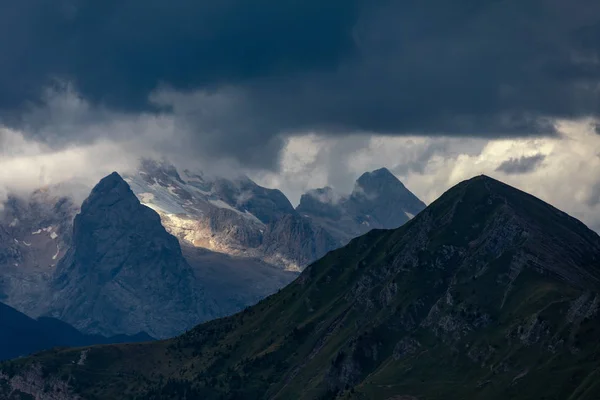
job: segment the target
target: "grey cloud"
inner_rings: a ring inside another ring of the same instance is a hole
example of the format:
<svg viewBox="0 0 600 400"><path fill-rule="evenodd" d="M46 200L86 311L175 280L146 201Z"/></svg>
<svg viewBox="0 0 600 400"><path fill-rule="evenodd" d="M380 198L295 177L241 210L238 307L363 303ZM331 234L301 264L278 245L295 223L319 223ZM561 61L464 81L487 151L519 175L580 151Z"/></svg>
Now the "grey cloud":
<svg viewBox="0 0 600 400"><path fill-rule="evenodd" d="M591 192L590 195L587 200L587 203L591 208L600 204L600 182L598 182L591 188Z"/></svg>
<svg viewBox="0 0 600 400"><path fill-rule="evenodd" d="M538 168L545 159L545 155L541 154L537 154L532 156L524 156L517 158L511 158L502 162L495 170L507 174L523 174L531 172Z"/></svg>
<svg viewBox="0 0 600 400"><path fill-rule="evenodd" d="M427 165L433 156L441 153L450 156L448 153L450 144L446 141L442 140L438 140L434 141L429 141L420 149L412 149L409 160L397 160L401 163L394 167L393 166L392 173L403 176L412 173L418 173L423 174Z"/></svg>
<svg viewBox="0 0 600 400"><path fill-rule="evenodd" d="M39 102L43 89L57 80L72 81L85 99L119 112L172 112L184 134L177 138L191 150L235 159L249 166L273 169L284 142L282 136L301 131L318 131L333 134L357 133L451 135L478 137L505 137L556 134L552 119L599 115L600 104L596 84L600 76L596 55L600 52L600 3L592 0L555 0L491 1L343 0L298 2L290 0L249 2L230 0L216 2L140 0L94 2L90 0L33 1L0 3L0 34L11 39L0 43L0 104L6 119Z"/></svg>
<svg viewBox="0 0 600 400"><path fill-rule="evenodd" d="M133 109L147 106L147 95L162 82L183 90L239 83L253 78L335 66L352 48L351 28L355 24L360 0L332 0L325 6L314 0L299 2L292 0L273 1L261 0L250 2L239 0L225 0L217 2L182 0L175 3L164 0L108 0L100 2L89 0L32 0L24 2L1 1L0 6L0 33L7 39L0 44L3 61L1 106L14 106L33 99L44 86L56 78L72 80L86 97L121 108Z"/></svg>

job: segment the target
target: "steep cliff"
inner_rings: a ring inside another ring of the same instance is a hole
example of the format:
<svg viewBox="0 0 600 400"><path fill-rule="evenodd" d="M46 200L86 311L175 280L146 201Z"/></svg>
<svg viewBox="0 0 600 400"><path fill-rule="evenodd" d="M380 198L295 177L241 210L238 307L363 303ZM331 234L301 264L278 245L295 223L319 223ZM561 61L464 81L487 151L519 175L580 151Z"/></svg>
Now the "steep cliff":
<svg viewBox="0 0 600 400"><path fill-rule="evenodd" d="M206 304L201 287L196 281L192 269L183 256L177 239L168 233L161 224L158 214L140 203L127 184L116 172L100 181L82 205L80 213L76 216L73 224L72 245L57 265L49 293L50 315L65 321L86 332L110 335L117 333L133 334L143 331L155 337L166 337L180 332L211 315L213 304Z"/></svg>

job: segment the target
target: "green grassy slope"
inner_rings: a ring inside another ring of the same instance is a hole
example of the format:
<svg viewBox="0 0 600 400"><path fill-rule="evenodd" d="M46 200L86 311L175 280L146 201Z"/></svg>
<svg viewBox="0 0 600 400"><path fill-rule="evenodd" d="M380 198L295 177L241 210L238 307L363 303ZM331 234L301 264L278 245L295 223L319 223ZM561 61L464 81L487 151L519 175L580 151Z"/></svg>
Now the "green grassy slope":
<svg viewBox="0 0 600 400"><path fill-rule="evenodd" d="M323 399L327 398L404 400L415 399L561 399L580 400L600 398L599 344L600 238L578 221L531 196L484 176L458 184L402 228L391 231L372 231L309 266L298 279L278 293L236 315L203 324L175 339L153 343L56 350L0 365L0 393L45 395L90 399Z"/></svg>

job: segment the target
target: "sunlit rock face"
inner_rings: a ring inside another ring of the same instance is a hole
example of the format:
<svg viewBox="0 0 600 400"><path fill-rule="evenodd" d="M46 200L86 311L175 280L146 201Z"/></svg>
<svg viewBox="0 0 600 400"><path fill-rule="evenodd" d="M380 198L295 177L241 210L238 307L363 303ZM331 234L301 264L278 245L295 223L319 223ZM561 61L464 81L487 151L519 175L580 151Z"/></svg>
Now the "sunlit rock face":
<svg viewBox="0 0 600 400"><path fill-rule="evenodd" d="M158 213L165 228L183 242L193 246L240 257L256 258L284 269L298 270L340 245L329 233L300 215L281 191L262 187L246 177L230 179L209 177L186 170L180 173L170 164L148 160L143 160L137 173L124 176L139 200Z"/></svg>
<svg viewBox="0 0 600 400"><path fill-rule="evenodd" d="M138 171L124 177L141 202L156 211L166 229L184 243L233 256L255 258L284 269L299 271L329 251L344 245L353 238L376 228L395 228L403 224L423 209L426 205L415 196L392 174L386 168L363 174L357 181L353 192L349 195L337 195L332 188L315 189L303 195L299 205L295 210L283 193L278 190L261 187L245 176L229 179L212 177L186 170L180 172L171 164L149 160L143 160Z"/></svg>

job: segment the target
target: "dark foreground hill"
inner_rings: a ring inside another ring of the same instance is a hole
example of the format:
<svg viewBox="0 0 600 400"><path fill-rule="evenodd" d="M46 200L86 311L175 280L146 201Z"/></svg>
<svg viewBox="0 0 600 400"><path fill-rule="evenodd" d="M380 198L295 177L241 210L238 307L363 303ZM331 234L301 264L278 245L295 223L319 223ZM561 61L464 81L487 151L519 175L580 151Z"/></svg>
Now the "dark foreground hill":
<svg viewBox="0 0 600 400"><path fill-rule="evenodd" d="M108 337L97 335L85 335L73 327L61 321L51 318L43 317L35 320L0 302L0 360L15 358L59 346L86 346L98 344L150 341L154 339L144 333L131 336L123 335Z"/></svg>
<svg viewBox="0 0 600 400"><path fill-rule="evenodd" d="M577 220L531 196L483 175L455 186L403 227L390 231L372 231L308 267L301 276L283 290L236 315L206 323L177 338L153 343L103 346L81 349L51 351L0 365L0 397L15 399L26 392L38 399L321 399L327 398L407 400L420 399L564 399L579 400L600 398L600 314L600 237Z"/></svg>

